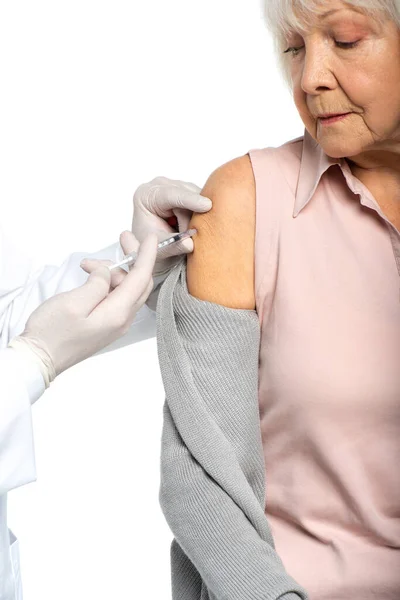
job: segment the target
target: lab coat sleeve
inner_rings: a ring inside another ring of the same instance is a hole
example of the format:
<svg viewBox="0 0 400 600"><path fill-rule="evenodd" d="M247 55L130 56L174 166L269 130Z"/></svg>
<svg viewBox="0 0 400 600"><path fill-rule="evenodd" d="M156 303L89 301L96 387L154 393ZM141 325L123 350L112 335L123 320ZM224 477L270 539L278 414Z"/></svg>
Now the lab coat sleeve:
<svg viewBox="0 0 400 600"><path fill-rule="evenodd" d="M118 242L94 253L82 252L73 253L64 260L61 265L48 265L39 267L10 240L0 226L0 496L13 489L36 480L31 406L45 392L45 385L41 372L34 360L12 348L7 348L9 341L24 331L26 322L33 311L46 300L56 294L73 289L85 283L89 275L79 267L83 258L101 258L119 262L124 254ZM100 352L105 352L155 336L155 312L145 304L138 312L130 330L121 338Z"/></svg>
<svg viewBox="0 0 400 600"><path fill-rule="evenodd" d="M81 252L73 253L64 260L61 265L50 265L35 267L30 259L22 253L18 249L0 228L0 349L6 348L10 340L17 336L24 330L26 322L33 311L47 299L56 294L74 289L86 282L88 275L80 266L81 259L86 258L108 259L115 262L122 258L123 252L119 243L115 243L95 253ZM116 342L108 346L99 353L107 352L116 348L154 337L156 332L155 317L155 311L145 304L137 313L129 331ZM159 293L154 290L153 294Z"/></svg>
<svg viewBox="0 0 400 600"><path fill-rule="evenodd" d="M44 381L40 371L35 362L11 348L0 349L0 497L11 490L36 480L36 473L34 449L31 406L43 393L45 389Z"/></svg>

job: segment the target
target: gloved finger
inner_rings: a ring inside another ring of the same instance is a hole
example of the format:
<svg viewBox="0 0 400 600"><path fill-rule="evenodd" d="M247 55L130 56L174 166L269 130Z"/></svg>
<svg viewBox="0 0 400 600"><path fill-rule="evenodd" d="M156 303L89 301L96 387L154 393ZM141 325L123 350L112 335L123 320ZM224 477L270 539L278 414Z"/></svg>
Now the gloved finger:
<svg viewBox="0 0 400 600"><path fill-rule="evenodd" d="M193 212L188 210L179 208L174 208L173 211L177 219L178 223L179 232L185 231L188 229L191 218L192 218Z"/></svg>
<svg viewBox="0 0 400 600"><path fill-rule="evenodd" d="M201 189L203 189L194 184L190 182L183 182L181 181L177 183L180 184L184 186L188 190L200 195Z"/></svg>
<svg viewBox="0 0 400 600"><path fill-rule="evenodd" d="M189 190L199 195L202 189L195 184L191 182L187 182L179 180L175 180L162 176L158 176L147 184L148 186L159 185L173 185L179 187L184 187Z"/></svg>
<svg viewBox="0 0 400 600"><path fill-rule="evenodd" d="M125 284L124 297L119 301L118 296L113 298L117 305L121 307L121 314L125 314L125 321L130 325L136 313L143 305L149 296L153 288L154 281L152 276L157 255L157 240L154 233L147 235L140 245L137 259L134 265L130 267L130 272L128 276L130 278L129 285ZM123 302L124 298L126 300L125 305L125 311ZM154 239L156 242L154 246Z"/></svg>
<svg viewBox="0 0 400 600"><path fill-rule="evenodd" d="M86 272L90 274L101 265L107 266L111 266L114 264L111 260L93 259L84 259L80 265L82 269ZM116 287L122 282L124 278L127 274L126 270L120 268L111 270L111 282L110 284L112 288Z"/></svg>
<svg viewBox="0 0 400 600"><path fill-rule="evenodd" d="M111 281L111 271L105 266L100 264L89 276L85 284L69 292L71 303L78 307L79 311L83 317L87 317L108 295L110 291Z"/></svg>
<svg viewBox="0 0 400 600"><path fill-rule="evenodd" d="M128 230L124 230L120 235L119 240L124 254L128 254L134 251L137 252L139 251L140 243L132 232Z"/></svg>
<svg viewBox="0 0 400 600"><path fill-rule="evenodd" d="M120 285L111 292L99 308L106 311L111 315L118 315L119 320L126 322L130 320L145 301L153 288L153 280L152 275L157 254L157 237L153 232L144 239L139 248L137 260L129 272Z"/></svg>
<svg viewBox="0 0 400 600"><path fill-rule="evenodd" d="M187 230L191 219L194 212L184 209L175 208L172 212L173 212L173 216L165 219L168 229L171 229L171 233L167 232L171 235L176 232L181 232ZM158 234L163 230L160 229L156 230L157 234Z"/></svg>
<svg viewBox="0 0 400 600"><path fill-rule="evenodd" d="M173 209L178 208L183 208L195 212L203 213L209 211L212 207L212 203L210 199L180 187L170 186L159 186L154 189L148 200L148 204L147 209L152 213L164 218L170 217L173 213Z"/></svg>
<svg viewBox="0 0 400 600"><path fill-rule="evenodd" d="M201 194L201 188L194 184L190 182L186 182L178 180L171 180L171 184L179 188L183 188L200 196Z"/></svg>
<svg viewBox="0 0 400 600"><path fill-rule="evenodd" d="M154 284L154 280L152 279L151 279L141 295L137 299L135 304L131 311L130 316L129 315L130 322L132 322L137 311L138 310L142 307L150 295L153 289Z"/></svg>

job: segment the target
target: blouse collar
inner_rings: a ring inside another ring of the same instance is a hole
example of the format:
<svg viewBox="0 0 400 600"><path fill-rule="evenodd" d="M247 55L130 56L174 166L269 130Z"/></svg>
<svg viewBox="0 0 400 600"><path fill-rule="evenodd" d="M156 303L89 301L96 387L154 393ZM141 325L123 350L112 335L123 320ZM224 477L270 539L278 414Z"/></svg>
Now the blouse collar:
<svg viewBox="0 0 400 600"><path fill-rule="evenodd" d="M340 165L342 168L344 159L330 157L325 153L320 145L314 140L306 129L305 129L301 162L298 183L295 196L295 200L293 213L293 217L297 217L300 212L308 203L311 199L316 189L323 174L333 165Z"/></svg>

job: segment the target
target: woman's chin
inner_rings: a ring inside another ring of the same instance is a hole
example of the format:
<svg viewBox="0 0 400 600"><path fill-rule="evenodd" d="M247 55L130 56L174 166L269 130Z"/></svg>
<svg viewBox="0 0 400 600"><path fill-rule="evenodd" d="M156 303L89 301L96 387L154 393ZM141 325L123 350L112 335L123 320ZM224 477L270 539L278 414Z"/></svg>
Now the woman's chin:
<svg viewBox="0 0 400 600"><path fill-rule="evenodd" d="M343 137L340 139L334 139L332 135L332 139L323 138L321 137L317 140L320 145L324 151L327 155L333 158L341 158L353 156L360 154L362 152L362 148L360 148L360 144L355 141L343 139Z"/></svg>

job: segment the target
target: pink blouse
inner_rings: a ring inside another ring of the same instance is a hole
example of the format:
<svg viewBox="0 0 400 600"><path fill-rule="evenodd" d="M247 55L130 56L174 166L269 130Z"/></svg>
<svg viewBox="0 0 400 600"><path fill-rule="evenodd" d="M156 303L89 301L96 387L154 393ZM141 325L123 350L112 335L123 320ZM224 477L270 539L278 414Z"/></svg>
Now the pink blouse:
<svg viewBox="0 0 400 600"><path fill-rule="evenodd" d="M256 182L257 209L255 254L256 302L262 329L259 378L259 408L266 469L266 494L265 513L270 523L277 550L289 574L308 590L311 600L400 600L400 234L384 215L371 193L351 172L346 160L329 158L306 131L304 136L276 148L255 149L249 152Z"/></svg>

